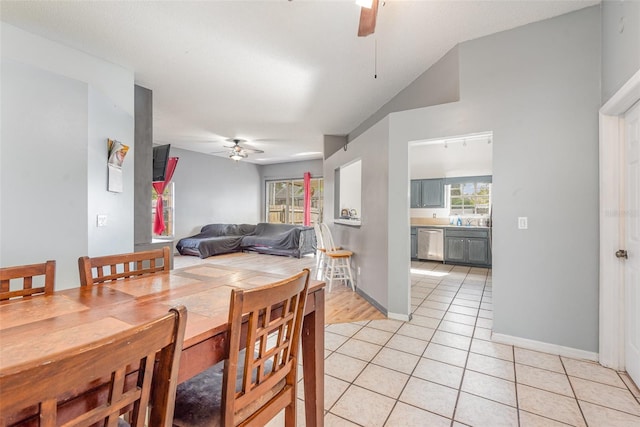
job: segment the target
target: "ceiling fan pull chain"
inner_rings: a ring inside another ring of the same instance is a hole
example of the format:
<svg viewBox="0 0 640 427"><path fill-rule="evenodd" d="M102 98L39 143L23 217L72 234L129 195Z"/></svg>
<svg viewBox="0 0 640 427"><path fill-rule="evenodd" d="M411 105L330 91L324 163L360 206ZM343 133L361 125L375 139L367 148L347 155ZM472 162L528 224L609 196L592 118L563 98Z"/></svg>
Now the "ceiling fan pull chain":
<svg viewBox="0 0 640 427"><path fill-rule="evenodd" d="M375 38L374 41L374 79L377 79L377 38Z"/></svg>

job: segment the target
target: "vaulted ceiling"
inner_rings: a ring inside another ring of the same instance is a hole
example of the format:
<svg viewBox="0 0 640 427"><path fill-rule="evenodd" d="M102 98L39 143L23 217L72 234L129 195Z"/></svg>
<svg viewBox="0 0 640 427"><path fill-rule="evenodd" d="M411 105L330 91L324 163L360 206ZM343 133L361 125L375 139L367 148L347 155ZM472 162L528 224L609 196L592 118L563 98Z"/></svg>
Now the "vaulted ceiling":
<svg viewBox="0 0 640 427"><path fill-rule="evenodd" d="M346 135L409 84L458 43L562 14L599 3L591 0L563 1L510 0L506 1L423 1L381 0L375 33L367 37L356 37L360 8L353 0L176 1L4 1L0 2L0 16L3 21L117 64L134 71L136 83L153 91L154 121L154 142L209 154L224 155L228 138L240 138L265 153L251 154L244 160L262 164L321 158L323 134Z"/></svg>

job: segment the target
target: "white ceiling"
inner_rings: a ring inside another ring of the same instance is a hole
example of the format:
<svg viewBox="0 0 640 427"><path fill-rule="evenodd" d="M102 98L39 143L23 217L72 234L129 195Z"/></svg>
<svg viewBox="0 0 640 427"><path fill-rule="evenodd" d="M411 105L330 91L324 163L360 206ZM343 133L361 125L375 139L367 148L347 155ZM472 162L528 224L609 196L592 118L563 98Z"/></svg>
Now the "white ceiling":
<svg viewBox="0 0 640 427"><path fill-rule="evenodd" d="M492 134L488 132L462 136L453 136L445 140L441 139L411 142L409 161L411 179L417 179L451 177L492 175L493 168L492 155Z"/></svg>
<svg viewBox="0 0 640 427"><path fill-rule="evenodd" d="M227 138L243 138L254 148L265 150L265 154L251 154L246 161L262 164L321 158L324 134L345 136L415 79L458 43L597 4L598 0L536 0L480 1L434 0L414 1L388 0L380 7L375 35L364 38L356 37L360 9L353 0L171 1L43 1L13 1L1 0L0 15L2 21L86 52L134 71L136 83L153 91L154 123L154 142L205 153L222 151Z"/></svg>

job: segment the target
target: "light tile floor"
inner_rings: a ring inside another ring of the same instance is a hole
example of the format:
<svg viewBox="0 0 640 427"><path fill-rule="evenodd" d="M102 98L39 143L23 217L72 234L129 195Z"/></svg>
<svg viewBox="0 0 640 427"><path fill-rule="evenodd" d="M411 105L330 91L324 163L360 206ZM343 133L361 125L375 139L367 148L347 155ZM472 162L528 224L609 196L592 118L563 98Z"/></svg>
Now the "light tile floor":
<svg viewBox="0 0 640 427"><path fill-rule="evenodd" d="M492 286L491 271L487 269L443 265L438 263L414 262L412 272L412 321L380 320L327 325L325 331L325 426L334 426L457 426L539 426L640 427L640 392L626 375L603 367L596 363L537 352L491 341L492 315ZM303 401L299 399L298 425L304 426ZM299 398L303 397L302 385L298 391Z"/></svg>

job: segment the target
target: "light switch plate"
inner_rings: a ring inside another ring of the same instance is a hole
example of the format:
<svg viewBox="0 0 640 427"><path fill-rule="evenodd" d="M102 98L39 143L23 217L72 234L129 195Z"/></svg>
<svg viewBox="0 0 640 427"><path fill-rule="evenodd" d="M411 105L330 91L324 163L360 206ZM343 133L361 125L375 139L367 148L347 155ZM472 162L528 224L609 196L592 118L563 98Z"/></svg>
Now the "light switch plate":
<svg viewBox="0 0 640 427"><path fill-rule="evenodd" d="M518 229L528 229L528 217L518 217Z"/></svg>
<svg viewBox="0 0 640 427"><path fill-rule="evenodd" d="M97 227L103 227L107 225L107 215L103 214L98 214L97 217Z"/></svg>

